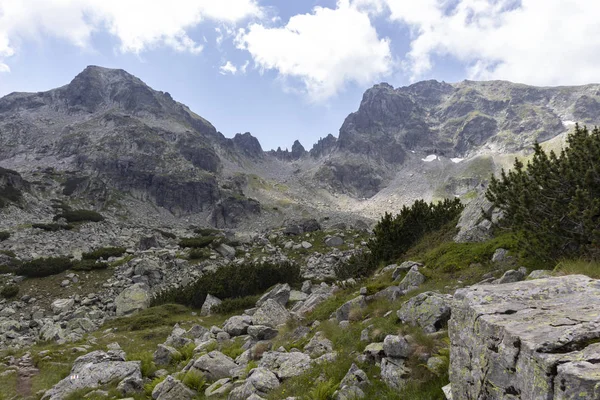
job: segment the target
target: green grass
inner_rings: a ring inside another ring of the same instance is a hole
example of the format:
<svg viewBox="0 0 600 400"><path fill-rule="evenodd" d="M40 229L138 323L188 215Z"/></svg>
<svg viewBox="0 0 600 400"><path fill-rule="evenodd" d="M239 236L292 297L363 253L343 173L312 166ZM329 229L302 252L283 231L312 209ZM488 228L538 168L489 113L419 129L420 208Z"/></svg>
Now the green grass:
<svg viewBox="0 0 600 400"><path fill-rule="evenodd" d="M558 263L554 269L553 273L558 276L580 274L588 276L594 279L600 279L600 262L596 261L588 261L581 259L579 260L565 260Z"/></svg>

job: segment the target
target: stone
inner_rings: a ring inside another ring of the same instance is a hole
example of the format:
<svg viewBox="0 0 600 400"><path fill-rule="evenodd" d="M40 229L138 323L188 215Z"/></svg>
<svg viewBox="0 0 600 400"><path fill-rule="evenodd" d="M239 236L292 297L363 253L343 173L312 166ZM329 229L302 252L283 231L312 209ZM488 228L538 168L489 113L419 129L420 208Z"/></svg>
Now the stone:
<svg viewBox="0 0 600 400"><path fill-rule="evenodd" d="M313 337L306 345L304 348L304 352L313 358L318 357L322 355L333 351L333 344L330 340L325 337L324 333L319 331Z"/></svg>
<svg viewBox="0 0 600 400"><path fill-rule="evenodd" d="M383 299L387 300L391 302L395 301L404 295L406 291L402 291L399 287L395 286L390 286L378 292L371 296L367 296L367 301L378 299Z"/></svg>
<svg viewBox="0 0 600 400"><path fill-rule="evenodd" d="M221 379L231 377L231 370L237 367L237 364L229 357L218 351L211 351L211 352L198 358L193 364L193 367L203 373L209 380L214 381Z"/></svg>
<svg viewBox="0 0 600 400"><path fill-rule="evenodd" d="M406 382L410 377L410 369L405 366L405 361L402 359L386 358L388 357L382 359L381 364L381 379L390 387L399 390L405 386Z"/></svg>
<svg viewBox="0 0 600 400"><path fill-rule="evenodd" d="M143 380L136 376L131 376L124 379L118 384L117 389L121 394L125 396L127 395L131 395L139 393L143 391Z"/></svg>
<svg viewBox="0 0 600 400"><path fill-rule="evenodd" d="M528 280L538 279L549 278L553 276L552 271L546 270L533 270L527 277Z"/></svg>
<svg viewBox="0 0 600 400"><path fill-rule="evenodd" d="M204 393L207 398L214 397L219 397L224 396L232 389L233 385L231 378L224 378L219 380L218 380L206 388Z"/></svg>
<svg viewBox="0 0 600 400"><path fill-rule="evenodd" d="M216 249L216 251L224 257L225 257L232 260L235 258L236 252L235 248L232 247L226 244L222 243Z"/></svg>
<svg viewBox="0 0 600 400"><path fill-rule="evenodd" d="M425 282L426 279L424 275L419 272L419 267L415 265L412 267L398 286L399 289L403 291L409 291L417 289L421 284Z"/></svg>
<svg viewBox="0 0 600 400"><path fill-rule="evenodd" d="M442 387L442 390L447 400L453 400L451 384L445 385L447 386Z"/></svg>
<svg viewBox="0 0 600 400"><path fill-rule="evenodd" d="M344 243L344 239L338 236L333 236L329 238L328 237L325 241L325 244L330 247L339 247L343 245Z"/></svg>
<svg viewBox="0 0 600 400"><path fill-rule="evenodd" d="M395 358L407 358L411 355L412 351L412 347L409 343L403 336L395 335L387 335L384 340L383 345L383 349L386 357Z"/></svg>
<svg viewBox="0 0 600 400"><path fill-rule="evenodd" d="M370 383L367 375L364 371L360 369L353 363L345 376L340 383L340 387L347 386L354 386L362 388L366 388Z"/></svg>
<svg viewBox="0 0 600 400"><path fill-rule="evenodd" d="M155 400L191 400L195 397L197 393L185 385L180 381L169 375L165 379L165 380L157 385L152 392L152 398Z"/></svg>
<svg viewBox="0 0 600 400"><path fill-rule="evenodd" d="M301 375L311 367L311 360L309 356L303 353L297 352L292 352L288 353L275 351L270 351L264 353L258 367L262 367L272 371L277 375L279 379L284 380L288 378Z"/></svg>
<svg viewBox="0 0 600 400"><path fill-rule="evenodd" d="M427 369L434 374L440 376L444 373L447 366L448 359L444 357L438 356L433 356L435 357L430 357L427 361Z"/></svg>
<svg viewBox="0 0 600 400"><path fill-rule="evenodd" d="M510 270L505 272L501 278L495 283L500 284L512 283L521 281L525 278L525 274L524 274L520 271Z"/></svg>
<svg viewBox="0 0 600 400"><path fill-rule="evenodd" d="M51 307L54 314L60 314L71 310L73 307L75 303L74 299L57 299L52 302Z"/></svg>
<svg viewBox="0 0 600 400"><path fill-rule="evenodd" d="M190 337L195 338L193 339L201 338L209 331L208 329L200 325L196 324L189 329L187 333Z"/></svg>
<svg viewBox="0 0 600 400"><path fill-rule="evenodd" d="M412 298L402 305L400 309L397 313L398 317L402 322L420 326L426 333L433 333L442 329L446 324L450 318L451 312L451 306L452 296L439 294L434 292L424 292Z"/></svg>
<svg viewBox="0 0 600 400"><path fill-rule="evenodd" d="M508 250L501 248L497 248L492 257L491 261L495 263L500 263L506 260L506 259L508 255Z"/></svg>
<svg viewBox="0 0 600 400"><path fill-rule="evenodd" d="M260 297L256 303L256 307L260 307L269 299L273 299L278 303L285 307L288 301L289 301L291 289L288 283L284 284L278 284L274 286L271 290Z"/></svg>
<svg viewBox="0 0 600 400"><path fill-rule="evenodd" d="M305 280L302 285L301 290L303 293L310 294L311 292L312 286L312 282L309 280Z"/></svg>
<svg viewBox="0 0 600 400"><path fill-rule="evenodd" d="M186 337L187 331L179 326L179 324L176 324L173 329L171 333L164 343L165 345L170 346L177 348L181 348L193 342L192 340Z"/></svg>
<svg viewBox="0 0 600 400"><path fill-rule="evenodd" d="M59 400L80 389L93 389L114 382L119 382L129 378L135 379L141 381L142 378L139 361L125 361L124 352L112 351L107 352L99 351L95 351L79 357L75 361L69 375L59 382L42 396L42 400Z"/></svg>
<svg viewBox="0 0 600 400"><path fill-rule="evenodd" d="M278 335L278 330L268 326L260 325L252 325L248 327L248 334L254 339L259 341L264 340L269 340L274 338Z"/></svg>
<svg viewBox="0 0 600 400"><path fill-rule="evenodd" d="M588 339L600 337L600 321L597 316L600 305L600 281L581 275L571 275L496 285L478 285L458 290L455 294L451 319L449 323L450 349L450 380L453 399L477 398L481 393L486 393L486 400L515 399L600 399L600 365L596 364L600 356L600 344Z"/></svg>
<svg viewBox="0 0 600 400"><path fill-rule="evenodd" d="M295 290L291 290L290 293L289 302L294 302L304 301L308 298L308 294L304 293L305 292Z"/></svg>
<svg viewBox="0 0 600 400"><path fill-rule="evenodd" d="M216 306L222 303L222 301L216 297L211 295L212 294L207 294L206 298L203 304L200 312L200 316L207 316L211 315L211 309Z"/></svg>
<svg viewBox="0 0 600 400"><path fill-rule="evenodd" d="M289 312L279 303L273 299L269 299L257 309L252 317L253 325L264 325L272 327L276 327L279 325L285 324L291 316Z"/></svg>
<svg viewBox="0 0 600 400"><path fill-rule="evenodd" d="M411 270L412 268L416 266L417 268L423 266L423 264L417 262L411 261L406 261L399 265L401 266L396 266L395 264L391 265L394 267L392 275L392 278L395 282L399 277L400 275L406 272Z"/></svg>
<svg viewBox="0 0 600 400"><path fill-rule="evenodd" d="M245 315L240 316L234 316L230 318L225 322L223 326L223 330L229 334L232 337L240 336L245 334L248 332L248 328L252 323L252 317Z"/></svg>
<svg viewBox="0 0 600 400"><path fill-rule="evenodd" d="M385 355L383 343L371 343L364 348L363 354L366 358L366 361L372 363L376 363L380 362Z"/></svg>
<svg viewBox="0 0 600 400"><path fill-rule="evenodd" d="M259 367L251 370L249 375L243 385L233 390L227 400L248 400L252 395L261 396L266 396L271 391L279 387L280 383L275 373L263 367Z"/></svg>
<svg viewBox="0 0 600 400"><path fill-rule="evenodd" d="M341 306L336 310L336 317L337 321L345 321L349 320L350 316L352 310L365 308L367 307L367 303L364 296L359 296L347 302Z"/></svg>
<svg viewBox="0 0 600 400"><path fill-rule="evenodd" d="M173 347L163 344L159 344L157 350L153 354L153 359L156 365L161 366L169 365L175 360L179 360L183 358L181 353Z"/></svg>
<svg viewBox="0 0 600 400"><path fill-rule="evenodd" d="M302 241L301 246L305 249L309 249L313 247L314 246L310 243L305 241Z"/></svg>
<svg viewBox="0 0 600 400"><path fill-rule="evenodd" d="M116 315L119 316L129 315L145 309L149 307L151 299L147 285L141 283L137 283L122 291L115 299L116 311Z"/></svg>

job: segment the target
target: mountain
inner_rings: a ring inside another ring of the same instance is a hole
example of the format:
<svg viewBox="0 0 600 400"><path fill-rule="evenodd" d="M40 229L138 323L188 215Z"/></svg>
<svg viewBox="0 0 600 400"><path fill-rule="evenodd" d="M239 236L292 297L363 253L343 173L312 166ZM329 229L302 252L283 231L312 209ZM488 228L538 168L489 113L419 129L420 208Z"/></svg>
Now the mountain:
<svg viewBox="0 0 600 400"><path fill-rule="evenodd" d="M308 150L297 140L291 149L264 152L258 140L247 132L228 139L211 124L166 93L154 90L126 71L89 66L64 87L40 93L12 93L0 99L0 166L11 171L11 191L27 192L26 201L6 201L32 213L31 220L43 216L42 209L51 209L50 201L79 202L124 218L145 220L149 223L196 223L228 228L249 223L251 227L281 224L282 220L311 215L351 223L359 217L376 219L384 211L394 211L417 198L434 199L457 196L472 199L491 173L510 163L513 156L525 156L533 141L545 141L557 147L574 121L589 124L599 123L600 85L542 88L500 81L447 83L428 80L397 89L383 82L366 91L357 111L349 115L341 126L338 138L328 134ZM8 179L0 182L7 188Z"/></svg>

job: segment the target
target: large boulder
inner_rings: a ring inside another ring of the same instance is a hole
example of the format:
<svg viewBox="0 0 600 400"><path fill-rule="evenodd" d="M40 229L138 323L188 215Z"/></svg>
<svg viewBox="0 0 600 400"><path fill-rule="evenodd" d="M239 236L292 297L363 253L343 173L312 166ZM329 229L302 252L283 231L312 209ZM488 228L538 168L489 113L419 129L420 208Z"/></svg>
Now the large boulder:
<svg viewBox="0 0 600 400"><path fill-rule="evenodd" d="M234 316L230 318L225 322L223 326L223 330L228 333L232 337L234 337L246 334L248 330L248 328L252 323L252 317L245 315L240 316Z"/></svg>
<svg viewBox="0 0 600 400"><path fill-rule="evenodd" d="M397 358L408 358L412 352L412 348L408 341L402 336L398 335L387 335L384 340L383 345L383 349L386 357Z"/></svg>
<svg viewBox="0 0 600 400"><path fill-rule="evenodd" d="M218 351L211 351L210 353L200 356L193 364L193 368L194 368L202 372L209 380L213 381L229 377L231 376L231 370L237 367L237 364L229 357Z"/></svg>
<svg viewBox="0 0 600 400"><path fill-rule="evenodd" d="M252 395L261 396L266 396L271 391L279 387L280 383L276 375L271 371L265 368L259 367L251 370L249 375L243 385L233 390L229 395L228 400L248 400Z"/></svg>
<svg viewBox="0 0 600 400"><path fill-rule="evenodd" d="M70 311L73 307L75 303L74 299L57 299L52 302L51 307L54 314L60 314L64 312Z"/></svg>
<svg viewBox="0 0 600 400"><path fill-rule="evenodd" d="M258 366L273 371L282 380L295 376L299 376L309 369L311 365L311 360L309 356L303 353L297 352L292 352L288 353L284 352L271 351L263 354L263 356Z"/></svg>
<svg viewBox="0 0 600 400"><path fill-rule="evenodd" d="M414 297L409 300L398 310L397 315L402 322L420 326L426 333L433 333L441 330L450 318L452 296L448 295L444 295L434 292L425 292Z"/></svg>
<svg viewBox="0 0 600 400"><path fill-rule="evenodd" d="M304 352L314 358L333 351L333 344L330 340L325 337L324 333L319 331L313 337L306 345L304 348Z"/></svg>
<svg viewBox="0 0 600 400"><path fill-rule="evenodd" d="M115 299L116 311L117 316L122 316L129 315L149 307L151 299L147 285L141 283L137 283L122 291Z"/></svg>
<svg viewBox="0 0 600 400"><path fill-rule="evenodd" d="M173 347L163 344L159 344L157 350L153 354L153 359L156 365L161 366L168 365L175 361L183 358L181 353Z"/></svg>
<svg viewBox="0 0 600 400"><path fill-rule="evenodd" d="M197 393L185 385L180 381L169 375L165 379L165 380L157 385L152 392L152 398L155 400L190 400L194 398Z"/></svg>
<svg viewBox="0 0 600 400"><path fill-rule="evenodd" d="M272 289L259 298L256 304L256 307L261 307L269 298L274 300L283 306L285 306L290 298L291 290L290 286L286 283L287 284L278 284Z"/></svg>
<svg viewBox="0 0 600 400"><path fill-rule="evenodd" d="M411 268L404 278L398 286L399 289L406 292L417 289L421 284L425 282L426 279L424 275L419 272L419 266L415 265L411 267Z"/></svg>
<svg viewBox="0 0 600 400"><path fill-rule="evenodd" d="M367 307L367 303L364 296L359 296L345 303L336 310L336 317L337 321L349 321L350 315L353 310L362 309Z"/></svg>
<svg viewBox="0 0 600 400"><path fill-rule="evenodd" d="M272 299L268 299L262 306L258 308L252 317L253 323L255 325L263 325L273 327L277 327L278 325L285 324L291 316L289 312L279 303Z"/></svg>
<svg viewBox="0 0 600 400"><path fill-rule="evenodd" d="M203 304L201 308L200 315L203 316L207 316L211 315L211 312L212 308L222 303L222 301L216 297L211 295L212 294L207 294L207 295Z"/></svg>
<svg viewBox="0 0 600 400"><path fill-rule="evenodd" d="M600 281L580 275L541 279L498 285L478 285L459 290L455 294L452 315L449 325L449 335L451 340L450 373L452 395L454 399L484 398L491 400L521 399L525 400L544 399L600 399L600 343L596 343L600 335L600 320L597 313L600 308Z"/></svg>
<svg viewBox="0 0 600 400"><path fill-rule="evenodd" d="M120 382L126 379L131 378L138 380L142 380L140 365L140 361L125 361L125 354L120 351L111 351L107 352L99 351L95 351L77 358L74 363L69 375L58 383L51 389L46 392L42 397L43 400L61 400L73 392L82 389L92 389L115 382Z"/></svg>
<svg viewBox="0 0 600 400"><path fill-rule="evenodd" d="M390 387L396 389L400 389L405 386L406 382L410 377L410 370L405 364L405 360L398 358L383 358L381 362L381 377L384 382Z"/></svg>

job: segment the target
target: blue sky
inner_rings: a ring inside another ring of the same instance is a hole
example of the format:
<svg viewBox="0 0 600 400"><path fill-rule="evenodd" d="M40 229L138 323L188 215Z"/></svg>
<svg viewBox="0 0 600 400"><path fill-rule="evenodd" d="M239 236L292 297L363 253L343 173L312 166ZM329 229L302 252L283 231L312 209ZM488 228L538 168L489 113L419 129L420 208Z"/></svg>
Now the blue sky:
<svg viewBox="0 0 600 400"><path fill-rule="evenodd" d="M600 14L600 2L593 0L395 0L152 0L0 0L0 96L16 91L41 91L64 85L88 65L122 68L135 75L157 90L168 91L173 97L210 121L226 136L248 131L259 138L264 149L289 147L298 138L307 148L329 133L336 135L345 117L357 109L364 91L377 82L387 82L398 87L426 78L454 82L466 79L502 79L537 85L568 85L600 82L600 28L594 18Z"/></svg>

